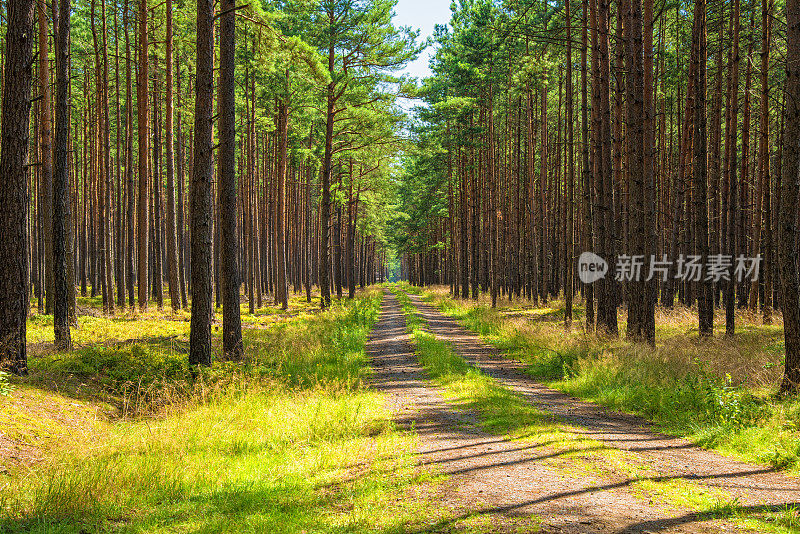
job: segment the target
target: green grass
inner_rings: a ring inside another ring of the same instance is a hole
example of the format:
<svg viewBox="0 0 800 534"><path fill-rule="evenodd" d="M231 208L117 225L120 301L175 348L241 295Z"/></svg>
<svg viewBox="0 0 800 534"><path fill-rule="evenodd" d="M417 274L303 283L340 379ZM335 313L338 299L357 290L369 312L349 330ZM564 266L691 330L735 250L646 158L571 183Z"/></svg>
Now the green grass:
<svg viewBox="0 0 800 534"><path fill-rule="evenodd" d="M321 382L356 387L368 370L360 345L377 317L378 309L375 293L349 303L337 302L330 313L309 313L304 299L292 298L292 308L288 313L278 310L270 315L270 308L258 309L256 318L243 310L243 339L246 349L244 363L222 362L220 335L221 313L217 309L213 337L215 365L211 368L193 368L188 365L189 333L189 315L187 311L173 312L152 307L144 312L129 311L110 316L80 316L78 328L72 330L75 349L67 354L52 351L52 316L35 315L29 321L29 337L46 346L33 346L29 363L30 376L24 382L43 388L56 389L82 399L100 400L117 406L123 415L135 415L161 408L169 397L180 399L219 383L225 383L242 375L283 381L287 386L310 386ZM328 336L327 344L323 347L318 340Z"/></svg>
<svg viewBox="0 0 800 534"><path fill-rule="evenodd" d="M243 363L216 363L212 370L189 369L180 333L171 343L142 341L137 321L122 321L130 331L119 330L120 344L108 346L98 342L69 353L46 354L33 359L31 377L17 381L19 398L0 402L0 420L17 422L20 437L54 436L42 462L0 474L0 532L234 532L400 532L431 514L428 494L435 483L430 475L416 468L414 435L394 429L382 395L361 386L369 372L364 351L365 340L379 312L380 293L372 291L347 302L342 301L325 313L299 315L245 332L246 358ZM47 388L60 380L82 385L96 397L103 392L117 407L140 402L124 419L96 419L90 432L86 423L96 413L88 409L79 418L77 406L95 406L86 400L72 401L75 389L59 394ZM21 419L21 409L29 405L49 412L53 419L35 428ZM87 432L81 439L65 439L72 425ZM69 417L66 422L52 415L60 410ZM162 330L183 328L179 325L163 325Z"/></svg>
<svg viewBox="0 0 800 534"><path fill-rule="evenodd" d="M252 387L232 397L226 396L183 414L161 420L119 425L110 432L100 450L84 455L72 454L2 496L3 517L0 528L5 531L47 532L112 529L127 532L167 529L213 532L242 530L247 531L299 532L305 530L367 529L397 526L410 519L415 507L398 505L393 516L384 517L386 499L419 479L410 460L411 439L392 431L378 395L366 393L331 394L323 390L298 393Z"/></svg>
<svg viewBox="0 0 800 534"><path fill-rule="evenodd" d="M0 371L0 396L10 396L14 388L9 381L9 374L4 371Z"/></svg>
<svg viewBox="0 0 800 534"><path fill-rule="evenodd" d="M796 472L800 469L800 398L777 398L774 394L782 355L779 343L779 327L756 325L745 321L733 341L720 337L707 341L698 339L694 317L690 312L682 310L658 317L657 348L628 343L624 339L608 340L586 332L577 324L566 330L562 322L547 319L562 303L550 302L551 308L508 306L493 310L482 302L456 301L440 290L426 293L426 298L509 356L524 362L530 375L564 392L652 420L665 432L689 437L700 445L742 459Z"/></svg>

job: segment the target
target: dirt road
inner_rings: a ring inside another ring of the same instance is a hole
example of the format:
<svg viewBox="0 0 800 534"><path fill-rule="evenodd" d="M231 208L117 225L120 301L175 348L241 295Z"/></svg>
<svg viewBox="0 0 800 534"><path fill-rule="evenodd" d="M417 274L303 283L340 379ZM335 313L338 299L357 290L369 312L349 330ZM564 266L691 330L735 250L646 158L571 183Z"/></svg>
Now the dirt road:
<svg viewBox="0 0 800 534"><path fill-rule="evenodd" d="M574 533L649 532L739 532L731 522L702 518L688 509L661 503L631 484L635 480L606 469L588 476L579 469L571 469L566 455L557 462L552 461L564 453L543 443L517 440L480 431L476 415L447 401L417 363L397 298L387 291L380 316L367 347L375 372L372 386L385 393L398 423L417 433L420 467L449 476L437 491L442 517L428 521L424 527L409 527L415 532L450 532L470 528L490 532L520 532L533 531ZM497 354L448 318L417 301L433 332L452 343L459 353L543 409L554 412L576 426L575 433L587 435L622 449L635 460L648 464L666 459L663 477L678 476L689 478L697 467L697 480L757 494L773 505L786 496L800 502L797 488L775 487L773 483L786 482L760 468L737 463L715 463L699 468L711 454L653 433L628 418L591 409L556 392L544 388L521 376L509 360L498 360ZM744 486L757 483L757 490ZM692 459L699 452L703 458Z"/></svg>

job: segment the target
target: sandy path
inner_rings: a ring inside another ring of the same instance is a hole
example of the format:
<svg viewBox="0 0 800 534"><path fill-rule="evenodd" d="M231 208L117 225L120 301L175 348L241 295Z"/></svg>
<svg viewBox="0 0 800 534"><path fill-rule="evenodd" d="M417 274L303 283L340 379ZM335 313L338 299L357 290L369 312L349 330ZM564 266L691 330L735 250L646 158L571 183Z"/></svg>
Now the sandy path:
<svg viewBox="0 0 800 534"><path fill-rule="evenodd" d="M546 446L511 440L482 432L475 427L475 415L448 404L437 388L425 379L424 371L417 364L397 299L389 292L384 299L381 316L366 347L375 371L371 385L387 394L389 404L400 424L417 432L421 465L450 476L437 493L448 519L428 521L427 526L410 528L410 532L450 532L466 525L460 520L479 521L480 531L505 532L527 532L540 525L543 532L585 533L596 532L715 532L736 530L720 521L697 522L688 511L651 504L632 494L622 482L598 478L580 478L545 464L555 453Z"/></svg>
<svg viewBox="0 0 800 534"><path fill-rule="evenodd" d="M555 414L577 427L581 434L601 441L610 446L629 451L665 478L682 478L695 483L719 488L738 498L742 504L756 510L783 509L785 505L798 505L800 501L800 479L783 474L768 467L740 462L697 447L687 440L657 433L648 422L640 418L608 410L593 403L583 401L542 385L523 373L524 365L520 362L503 357L498 350L484 343L480 338L414 295L409 295L435 336L451 343L455 350L469 362L523 396L538 408Z"/></svg>

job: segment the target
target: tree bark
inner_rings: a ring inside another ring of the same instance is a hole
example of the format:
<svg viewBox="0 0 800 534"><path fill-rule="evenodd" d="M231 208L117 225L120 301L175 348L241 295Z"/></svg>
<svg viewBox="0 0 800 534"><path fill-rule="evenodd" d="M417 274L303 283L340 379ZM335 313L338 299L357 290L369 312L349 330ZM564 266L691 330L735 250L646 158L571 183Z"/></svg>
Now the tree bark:
<svg viewBox="0 0 800 534"><path fill-rule="evenodd" d="M800 383L800 300L797 258L797 208L800 190L800 152L797 148L800 144L800 0L787 0L786 4L787 26L786 77L785 92L786 118L784 134L784 142L788 149L784 151L782 171L779 218L780 222L779 263L781 282L785 345L785 366L780 390L785 393L796 392Z"/></svg>
<svg viewBox="0 0 800 534"><path fill-rule="evenodd" d="M730 84L728 122L726 130L727 138L726 159L728 163L728 202L727 221L727 238L728 252L734 259L737 255L741 244L737 242L737 234L736 230L737 222L738 198L737 169L738 98L739 30L740 4L739 0L735 0L733 18L733 43L731 51L731 61L729 83ZM726 336L734 336L735 328L735 295L736 283L733 277L726 284L725 296Z"/></svg>
<svg viewBox="0 0 800 534"><path fill-rule="evenodd" d="M276 208L276 238L277 270L275 298L276 302L280 304L283 310L288 309L288 290L286 266L286 183L288 135L288 105L285 100L281 99L278 104L278 162L276 192L277 197ZM286 71L287 79L290 73Z"/></svg>
<svg viewBox="0 0 800 534"><path fill-rule="evenodd" d="M212 137L214 40L213 25L213 0L198 0L196 25L197 37L194 158L191 192L191 287L192 295L189 363L195 365L211 365L211 323L213 311L212 298L213 191L213 141Z"/></svg>
<svg viewBox="0 0 800 534"><path fill-rule="evenodd" d="M770 115L769 106L769 51L771 39L771 15L773 4L773 0L762 0L762 34L761 57L761 96L758 159L758 181L752 230L753 246L751 256L755 257L761 251L761 239L762 227L766 226L766 233L770 233L769 208L770 169L769 156ZM756 312L759 293L759 280L754 278L751 282L749 301L749 308L752 313ZM764 280L768 279L769 266L771 262L771 235L770 239L766 239L764 259L761 266L761 272ZM763 315L764 324L771 323L771 297L766 290L764 294Z"/></svg>
<svg viewBox="0 0 800 534"><path fill-rule="evenodd" d="M0 171L3 181L0 193L0 365L17 374L27 373L26 332L26 321L28 309L28 269L27 238L28 192L28 168L30 97L31 92L34 6L33 0L10 0L7 4L7 17L6 50L4 68L4 86L2 104L2 125ZM63 304L64 323L66 323L66 298Z"/></svg>
<svg viewBox="0 0 800 534"><path fill-rule="evenodd" d="M177 246L176 223L174 160L174 148L173 119L174 115L173 104L173 39L172 16L172 0L166 0L166 40L165 61L166 71L165 110L166 114L165 121L166 167L167 178L166 191L166 247L169 282L169 292L172 310L176 311L182 308L178 289L178 267L179 267Z"/></svg>
<svg viewBox="0 0 800 534"><path fill-rule="evenodd" d="M37 0L38 26L39 33L38 70L41 93L41 100L39 104L40 119L41 187L43 192L40 205L43 234L44 270L44 288L45 313L52 313L53 303L53 286L52 217L53 199L52 136L51 113L50 68L49 60L46 4L44 0Z"/></svg>
<svg viewBox="0 0 800 534"><path fill-rule="evenodd" d="M705 0L696 0L694 20L692 60L697 77L697 89L694 101L694 145L693 190L695 229L696 243L702 266L707 263L709 255L707 189L707 157L706 83L707 78L706 9ZM709 337L713 335L713 282L704 278L699 282L698 301L699 336Z"/></svg>
<svg viewBox="0 0 800 534"><path fill-rule="evenodd" d="M71 285L75 282L68 277L69 248L73 245L67 239L70 216L68 155L69 123L69 79L71 67L70 40L70 0L59 0L56 45L56 98L54 170L53 181L53 249L54 271L54 323L55 345L60 350L70 350L72 345L69 327L69 306Z"/></svg>
<svg viewBox="0 0 800 534"><path fill-rule="evenodd" d="M220 21L219 120L219 179L220 247L221 273L223 309L223 349L227 358L240 359L243 353L241 326L239 292L239 268L237 264L238 245L237 240L237 201L235 163L235 0L222 0L220 5L221 11Z"/></svg>
<svg viewBox="0 0 800 534"><path fill-rule="evenodd" d="M149 118L148 81L148 34L147 23L148 15L147 0L139 0L138 22L139 36L139 63L137 75L138 148L138 215L137 219L138 259L137 274L139 309L146 310L148 301L148 240L149 218L148 201L149 197L148 184L148 163L149 141L148 122Z"/></svg>
<svg viewBox="0 0 800 534"><path fill-rule="evenodd" d="M567 45L566 50L567 57L566 88L566 161L567 168L566 177L567 201L566 220L566 268L564 284L565 304L565 324L570 327L572 321L574 262L574 186L575 178L574 157L573 88L571 26L571 13L570 6L571 0L565 0L566 34Z"/></svg>
<svg viewBox="0 0 800 534"><path fill-rule="evenodd" d="M584 1L582 9L582 35L581 58L581 125L582 147L582 166L581 173L583 212L583 251L591 251L593 246L592 215L592 191L591 187L592 173L590 158L590 142L588 122L588 85L587 81L588 67L587 55L588 49L588 20L587 3ZM594 308L594 284L586 284L583 289L584 293L586 325L587 330L593 330L595 321Z"/></svg>

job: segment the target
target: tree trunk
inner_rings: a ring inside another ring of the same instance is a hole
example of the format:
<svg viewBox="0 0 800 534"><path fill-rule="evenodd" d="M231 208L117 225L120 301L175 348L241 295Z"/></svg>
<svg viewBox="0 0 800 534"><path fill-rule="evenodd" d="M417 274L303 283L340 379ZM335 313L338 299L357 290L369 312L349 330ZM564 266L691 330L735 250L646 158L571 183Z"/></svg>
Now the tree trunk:
<svg viewBox="0 0 800 534"><path fill-rule="evenodd" d="M221 4L219 52L220 56L219 79L219 178L220 250L222 293L222 345L227 358L238 359L242 357L242 325L239 308L239 267L236 259L239 249L236 237L236 97L235 89L236 17L234 10L234 0L222 0Z"/></svg>
<svg viewBox="0 0 800 534"><path fill-rule="evenodd" d="M166 247L169 283L169 292L172 309L176 311L182 307L178 290L178 258L175 213L174 143L173 132L173 46L172 11L172 0L166 0L166 44L165 59L166 73L165 106L166 115L165 120L166 168L167 177L166 192Z"/></svg>
<svg viewBox="0 0 800 534"><path fill-rule="evenodd" d="M706 264L709 256L707 190L707 158L706 77L707 68L706 19L706 9L705 0L696 0L695 7L692 53L691 57L697 77L697 88L694 104L694 145L693 190L696 248L702 265ZM712 290L713 282L704 278L698 282L698 316L700 336L713 336L713 320L714 310Z"/></svg>
<svg viewBox="0 0 800 534"><path fill-rule="evenodd" d="M148 294L148 223L149 219L148 201L149 197L148 186L148 163L149 141L148 122L149 118L148 81L148 34L147 23L148 15L147 0L139 0L138 22L139 36L139 63L137 75L138 148L138 216L137 220L138 256L137 272L138 276L138 291L139 307L142 311L147 308Z"/></svg>
<svg viewBox="0 0 800 534"><path fill-rule="evenodd" d="M53 276L52 227L53 189L51 106L50 75L46 5L44 0L37 0L37 5L39 33L38 69L41 92L41 99L39 103L40 121L41 181L40 186L43 192L40 198L41 221L43 231L44 259L44 289L45 313L52 313L53 303Z"/></svg>
<svg viewBox="0 0 800 534"><path fill-rule="evenodd" d="M583 189L582 193L583 227L583 250L588 252L592 250L593 246L592 215L592 192L591 187L592 173L590 159L590 142L588 126L588 87L587 78L588 64L587 60L588 44L588 22L587 3L584 1L582 9L582 35L581 58L581 116L582 158L581 181ZM594 308L594 284L586 284L583 289L584 293L586 324L587 330L593 330L595 321Z"/></svg>
<svg viewBox="0 0 800 534"><path fill-rule="evenodd" d="M127 197L127 241L126 266L128 300L129 306L133 309L135 305L134 295L135 277L134 257L136 249L135 238L135 216L136 202L133 166L133 115L132 92L132 75L133 69L131 59L131 53L128 16L129 10L129 2L124 2L123 21L125 37L126 59L126 132L125 177Z"/></svg>
<svg viewBox="0 0 800 534"><path fill-rule="evenodd" d="M214 61L213 0L198 0L196 25L197 36L196 83L193 175L191 189L191 287L192 295L189 363L196 365L211 365L211 323L213 311L212 298L213 188L213 126L212 122L213 108L213 65Z"/></svg>
<svg viewBox="0 0 800 534"><path fill-rule="evenodd" d="M2 108L2 124L0 174L3 178L3 185L0 189L0 260L2 267L0 271L0 365L17 374L27 373L26 332L26 321L28 309L28 265L26 224L28 212L28 168L30 97L31 92L34 6L33 0L10 0L7 4L7 25ZM67 301L63 298L63 322L66 326ZM66 197L62 189L59 201ZM60 219L63 239L63 219Z"/></svg>
<svg viewBox="0 0 800 534"><path fill-rule="evenodd" d="M55 345L60 350L71 350L71 339L69 327L69 306L71 285L75 282L68 277L69 247L73 246L67 239L70 217L68 155L69 123L69 79L71 67L70 40L70 0L59 0L59 17L57 21L58 30L56 39L56 92L55 139L53 189L53 247L54 273L54 323ZM5 91L9 91L8 84Z"/></svg>
<svg viewBox="0 0 800 534"><path fill-rule="evenodd" d="M797 256L797 239L798 235L796 221L800 189L800 152L796 149L800 143L800 0L786 0L787 27L786 78L785 89L786 120L784 134L784 143L789 149L785 151L782 172L779 219L780 223L779 257L784 325L785 349L785 365L781 388L782 392L796 392L800 383L800 301Z"/></svg>
<svg viewBox="0 0 800 534"><path fill-rule="evenodd" d="M276 302L280 304L283 310L288 310L288 290L286 266L286 191L287 154L288 138L288 103L282 99L278 102L278 162L276 192L277 196L276 209L276 240L277 270L275 298ZM287 80L289 75L287 70L286 74Z"/></svg>
<svg viewBox="0 0 800 534"><path fill-rule="evenodd" d="M110 152L110 109L108 93L109 76L108 63L108 45L107 40L108 32L106 12L106 1L102 0L101 18L102 22L102 48L103 52L102 59L103 63L102 80L100 90L103 119L100 125L102 132L103 158L102 162L103 168L102 178L104 182L104 204L106 208L106 216L101 220L102 232L105 236L106 245L103 249L102 258L105 270L105 284L107 288L107 312L114 313L114 307L112 257L112 246L113 240L111 219L112 205L112 188Z"/></svg>
<svg viewBox="0 0 800 534"><path fill-rule="evenodd" d="M571 21L570 0L566 0L565 5L567 53L566 63L567 67L566 78L566 160L567 169L566 176L567 201L566 220L566 246L564 291L565 297L565 324L570 327L572 320L573 295L574 233L574 189L575 175L574 160L573 103Z"/></svg>
<svg viewBox="0 0 800 534"><path fill-rule="evenodd" d="M155 76L153 87L152 125L153 145L152 173L153 182L151 230L152 234L151 252L152 256L151 276L152 290L152 297L157 303L159 309L163 309L163 272L162 251L163 243L161 235L162 217L162 189L163 181L161 175L161 152L162 148L161 137L160 96L159 77Z"/></svg>
<svg viewBox="0 0 800 534"><path fill-rule="evenodd" d="M612 178L612 147L610 98L609 27L609 4L607 0L592 0L590 6L596 5L596 31L592 33L595 51L596 90L597 118L596 158L595 205L593 209L595 216L599 255L609 262L609 270L605 277L596 283L597 293L597 328L606 335L618 336L616 285L614 281L615 274L613 267L615 260L614 231L614 198Z"/></svg>
<svg viewBox="0 0 800 534"><path fill-rule="evenodd" d="M770 183L769 144L770 127L769 94L769 50L771 38L771 16L773 0L762 0L762 34L761 57L761 96L758 159L758 181L753 220L753 229L752 233L753 245L751 256L755 258L761 249L761 240L762 226L767 226L766 232L770 232L769 213L769 191ZM759 293L759 281L757 277L751 281L749 300L749 308L752 313L756 312ZM761 266L761 275L766 275L769 271L771 239L765 239L765 260ZM763 316L765 324L771 323L771 297L765 290L765 297L763 307Z"/></svg>
<svg viewBox="0 0 800 534"><path fill-rule="evenodd" d="M332 153L333 132L335 116L334 112L335 100L335 81L330 81L327 86L326 99L327 103L326 112L326 124L324 154L322 163L321 184L322 191L320 209L319 270L319 282L321 294L321 307L324 309L330 306L331 299L330 290L329 240L330 212L331 197L330 192L330 182L332 170ZM334 68L335 52L333 41L331 41L328 52L328 70L332 73ZM334 14L332 9L329 13L330 25L333 28L334 20Z"/></svg>
<svg viewBox="0 0 800 534"><path fill-rule="evenodd" d="M728 125L726 129L727 141L726 158L728 162L728 191L727 236L728 253L734 258L738 255L740 243L737 243L737 234L736 230L737 222L738 196L737 173L738 96L739 30L740 5L739 0L735 0L734 4L733 25L734 25L729 84L730 88L729 99ZM733 336L735 329L735 294L736 284L732 275L730 280L726 284L725 299L726 323L726 336Z"/></svg>
<svg viewBox="0 0 800 534"><path fill-rule="evenodd" d="M222 0L220 6L221 10L220 25L219 116L219 167L220 171L218 176L221 247L220 251L223 307L223 349L227 357L233 359L240 359L243 351L240 312L239 289L240 282L237 261L238 248L237 237L237 201L235 164L235 0Z"/></svg>

